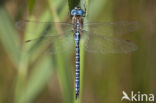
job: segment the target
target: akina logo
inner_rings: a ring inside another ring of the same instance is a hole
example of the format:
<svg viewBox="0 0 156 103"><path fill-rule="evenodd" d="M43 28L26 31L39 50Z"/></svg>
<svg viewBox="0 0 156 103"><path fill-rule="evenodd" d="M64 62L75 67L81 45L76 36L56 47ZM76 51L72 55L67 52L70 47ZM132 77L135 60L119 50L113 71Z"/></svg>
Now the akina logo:
<svg viewBox="0 0 156 103"><path fill-rule="evenodd" d="M142 93L139 91L136 93L133 92L135 91L131 91L130 95L129 95L124 91L122 91L123 97L122 95L121 101L122 101L126 100L131 102L135 101L139 101L139 103L143 102L141 103L148 102L154 102L154 94L150 93L152 94L148 94Z"/></svg>

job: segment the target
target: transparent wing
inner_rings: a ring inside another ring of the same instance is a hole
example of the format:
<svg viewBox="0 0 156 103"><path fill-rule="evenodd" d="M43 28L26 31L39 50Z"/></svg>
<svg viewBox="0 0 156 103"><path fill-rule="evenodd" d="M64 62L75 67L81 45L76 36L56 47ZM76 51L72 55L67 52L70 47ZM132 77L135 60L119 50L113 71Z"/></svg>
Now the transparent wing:
<svg viewBox="0 0 156 103"><path fill-rule="evenodd" d="M72 51L74 44L74 40L72 35L66 36L52 36L46 35L48 36L42 36L38 38L30 40L25 41L24 48L25 46L25 52L33 52L31 51L35 52L42 51L44 53L54 54L59 53L72 52Z"/></svg>
<svg viewBox="0 0 156 103"><path fill-rule="evenodd" d="M112 38L100 36L90 36L88 40L86 40L85 49L86 51L94 53L99 53L103 54L112 53L127 53L137 50L137 48L136 44L128 40L124 40L115 38Z"/></svg>
<svg viewBox="0 0 156 103"><path fill-rule="evenodd" d="M48 22L32 21L26 20L22 20L15 23L17 24L15 24L16 28L20 31L24 31L29 34L34 35L38 35L44 30L45 33L50 35L55 36L60 34L60 35L64 33L65 32L72 32L72 25L71 23L59 22ZM45 27L46 28L48 27L50 28L45 31Z"/></svg>
<svg viewBox="0 0 156 103"><path fill-rule="evenodd" d="M99 23L95 23L87 22L89 23L84 23L84 31L88 31L89 33L87 34L94 33L95 33L99 35L110 36L114 35L118 35L125 34L129 32L133 32L138 29L140 28L140 26L138 22L134 21L119 21L117 22L113 22Z"/></svg>

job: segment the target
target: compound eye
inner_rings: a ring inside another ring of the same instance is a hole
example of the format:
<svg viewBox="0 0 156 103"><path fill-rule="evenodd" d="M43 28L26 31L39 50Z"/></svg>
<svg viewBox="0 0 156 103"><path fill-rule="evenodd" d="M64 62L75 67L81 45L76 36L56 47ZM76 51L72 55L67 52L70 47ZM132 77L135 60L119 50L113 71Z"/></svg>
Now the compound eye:
<svg viewBox="0 0 156 103"><path fill-rule="evenodd" d="M71 12L71 15L77 15L77 10L73 9Z"/></svg>
<svg viewBox="0 0 156 103"><path fill-rule="evenodd" d="M81 10L77 10L78 15L83 15L84 12L80 9Z"/></svg>

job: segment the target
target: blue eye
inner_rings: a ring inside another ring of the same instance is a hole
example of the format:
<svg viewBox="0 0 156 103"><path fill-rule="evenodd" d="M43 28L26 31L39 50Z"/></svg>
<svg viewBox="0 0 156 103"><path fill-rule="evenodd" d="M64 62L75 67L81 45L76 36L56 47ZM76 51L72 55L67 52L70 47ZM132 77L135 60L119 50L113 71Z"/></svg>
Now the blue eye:
<svg viewBox="0 0 156 103"><path fill-rule="evenodd" d="M77 10L73 9L71 12L71 15L77 15Z"/></svg>
<svg viewBox="0 0 156 103"><path fill-rule="evenodd" d="M79 16L77 15L81 16L85 13L84 12L82 9L74 9L71 11L71 15L76 16L76 15Z"/></svg>
<svg viewBox="0 0 156 103"><path fill-rule="evenodd" d="M81 10L77 10L77 14L79 15L83 15L84 12Z"/></svg>

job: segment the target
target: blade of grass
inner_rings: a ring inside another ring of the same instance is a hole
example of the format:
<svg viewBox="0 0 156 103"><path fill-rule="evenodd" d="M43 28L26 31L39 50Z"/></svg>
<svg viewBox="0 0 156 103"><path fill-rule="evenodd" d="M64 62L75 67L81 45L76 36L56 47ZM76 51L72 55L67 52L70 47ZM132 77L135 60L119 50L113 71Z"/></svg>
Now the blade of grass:
<svg viewBox="0 0 156 103"><path fill-rule="evenodd" d="M73 93L72 84L73 84L72 79L72 72L69 65L70 60L66 58L69 58L69 55L65 54L56 54L57 67L58 75L60 79L61 88L63 93L64 101L66 103L72 103L73 99L72 97ZM53 14L54 20L55 21L59 21L59 16L57 11L56 11L59 6L57 7L55 6L57 5L53 6L54 5L51 1L49 4L51 4L50 7ZM56 46L63 47L63 46L61 41L55 41L55 43L54 43L56 48L58 47ZM57 30L59 34L60 31L61 33L61 27L60 25L56 25L57 28L55 29L60 28ZM66 9L61 9L63 10L59 13L62 14L66 14L63 12L66 12ZM64 17L67 15L61 15Z"/></svg>
<svg viewBox="0 0 156 103"><path fill-rule="evenodd" d="M69 10L71 11L74 7L79 5L80 4L80 0L68 0Z"/></svg>
<svg viewBox="0 0 156 103"><path fill-rule="evenodd" d="M71 69L69 69L69 66L65 63L68 63L64 61L69 61L69 59L64 59L67 58L67 57L61 54L58 55L56 55L57 63L58 70L58 74L60 79L60 82L62 90L64 97L64 102L67 103L72 103L73 99L72 96L73 98L72 94L73 96L73 90L72 87L73 89L72 75L71 77L72 72L71 74Z"/></svg>
<svg viewBox="0 0 156 103"><path fill-rule="evenodd" d="M33 11L35 3L35 0L28 0L29 11L30 13L30 15Z"/></svg>
<svg viewBox="0 0 156 103"><path fill-rule="evenodd" d="M84 67L85 63L84 65L85 54L85 50L84 46L85 44L85 40L83 39L81 39L80 46L80 58L81 56L80 61L80 65L81 63L80 68L80 88L81 86L80 93L80 101L82 101L83 87L83 81L84 77L83 79L84 73Z"/></svg>
<svg viewBox="0 0 156 103"><path fill-rule="evenodd" d="M51 68L51 56L45 56L44 58L44 55L42 56L43 58L38 58L41 55L40 52L41 50L42 52L44 48L38 48L34 50L31 52L27 52L26 53L25 49L29 49L34 45L31 45L27 48L25 48L26 45L30 45L29 44L25 44L24 47L24 49L25 53L23 53L23 57L20 63L18 75L17 79L16 90L16 94L15 103L32 103L35 98L36 97L37 97L40 92L45 86L46 85L48 80L52 74L53 73L53 69L54 67ZM28 70L28 60L29 62L29 63L33 63L31 59L36 60L36 58L40 59L39 60L40 64L39 63L33 64L33 68L34 67L30 75L29 80L27 80L28 74L27 76ZM27 25L27 28L25 34L29 34L25 36L27 41L28 37L29 39L33 38L33 35L28 33L30 32L28 31L34 31L34 27L33 29L32 25ZM47 8L43 14L42 13L41 20L48 20L46 19L51 17L52 16L48 13L46 12L48 11ZM36 30L39 34L44 30L44 26L37 30ZM31 18L34 16L30 17ZM38 34L37 36L39 36Z"/></svg>
<svg viewBox="0 0 156 103"><path fill-rule="evenodd" d="M53 69L51 67L52 64L51 57L48 56L48 55L44 57L32 71L31 73L28 81L27 84L23 90L24 91L21 97L22 98L19 98L17 103L33 103L33 101L38 95L45 86L45 84L46 86L49 79L52 75L53 73Z"/></svg>
<svg viewBox="0 0 156 103"><path fill-rule="evenodd" d="M0 26L0 37L1 41L6 49L8 53L10 56L10 57L16 66L19 64L20 58L20 50L19 39L16 32L15 31L14 26L13 28L13 23L9 17L9 16L6 10L1 6L0 9L0 21L1 19Z"/></svg>

